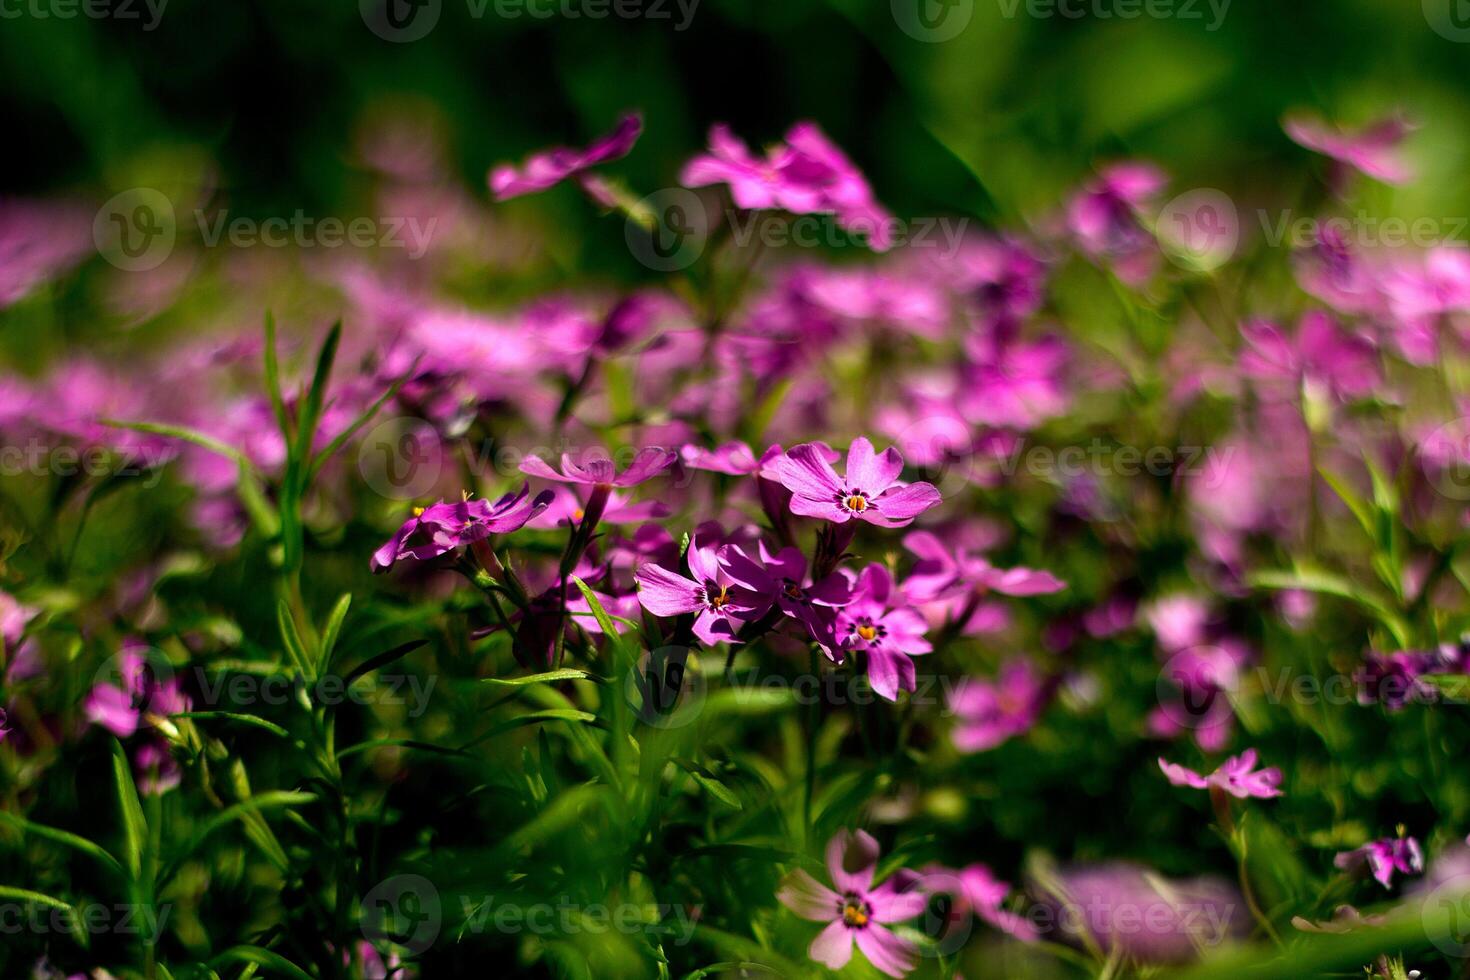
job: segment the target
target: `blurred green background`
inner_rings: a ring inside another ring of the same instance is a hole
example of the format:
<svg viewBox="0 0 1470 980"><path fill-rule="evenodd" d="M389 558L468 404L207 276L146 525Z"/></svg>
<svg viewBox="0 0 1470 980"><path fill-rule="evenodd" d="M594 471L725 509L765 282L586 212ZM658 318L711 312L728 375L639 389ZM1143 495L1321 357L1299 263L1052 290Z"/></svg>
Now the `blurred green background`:
<svg viewBox="0 0 1470 980"><path fill-rule="evenodd" d="M156 21L141 0L114 0L133 17L55 17L59 0L7 0L0 24L0 114L9 137L7 193L116 192L175 170L206 168L239 216L359 214L363 173L353 145L365 126L394 107L444 129L451 168L483 198L486 168L549 143L579 143L607 129L625 107L645 111L647 132L631 158L614 169L642 192L670 185L713 121L727 121L754 144L776 138L794 119L815 118L869 174L879 197L901 215L962 213L1000 224L1050 208L1097 158L1127 153L1152 157L1175 175L1178 187L1213 186L1250 196L1241 174L1267 186L1305 171L1311 162L1279 132L1282 112L1302 106L1351 122L1403 104L1427 124L1415 149L1424 177L1395 208L1422 213L1431 194L1440 217L1466 211L1467 189L1462 181L1470 124L1470 43L1455 40L1454 0L1303 0L1296 2L1173 0L1065 0L1060 8L1035 0L765 0L700 0L687 20L673 0L658 0L661 18L501 17L491 0L421 0L439 6L437 23L422 40L395 44L372 33L358 2L294 3L287 0L169 0ZM564 188L513 208L544 211L574 245L577 266L632 277L644 272L573 192ZM963 26L951 40L925 43L898 29L918 5Z"/></svg>

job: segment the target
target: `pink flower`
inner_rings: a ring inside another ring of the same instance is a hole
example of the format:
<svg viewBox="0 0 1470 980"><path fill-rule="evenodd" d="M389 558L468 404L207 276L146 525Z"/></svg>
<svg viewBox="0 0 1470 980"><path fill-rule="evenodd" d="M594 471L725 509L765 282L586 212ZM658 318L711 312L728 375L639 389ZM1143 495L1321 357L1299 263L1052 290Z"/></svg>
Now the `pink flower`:
<svg viewBox="0 0 1470 980"><path fill-rule="evenodd" d="M1241 799L1250 797L1271 798L1283 795L1279 788L1282 778L1281 769L1273 767L1256 771L1257 753L1255 749L1248 749L1239 756L1231 757L1209 776L1202 776L1190 769L1159 759L1159 766L1171 784L1199 789L1215 787Z"/></svg>
<svg viewBox="0 0 1470 980"><path fill-rule="evenodd" d="M916 670L911 658L932 652L932 645L924 636L929 627L923 616L907 605L885 566L876 563L869 565L855 578L852 601L839 611L836 626L837 639L843 651L864 651L868 681L873 690L888 701L895 701L899 688L914 692L916 685Z"/></svg>
<svg viewBox="0 0 1470 980"><path fill-rule="evenodd" d="M796 214L831 212L841 227L864 235L872 248L880 252L892 246L891 217L874 199L865 178L813 122L796 123L786 134L786 143L773 146L764 158L758 158L722 123L711 128L709 153L691 159L681 172L680 183L690 187L727 183L734 203L742 209L780 209Z"/></svg>
<svg viewBox="0 0 1470 980"><path fill-rule="evenodd" d="M1302 115L1288 116L1282 123L1284 131L1296 144L1330 157L1339 167L1344 165L1386 183L1401 184L1413 178L1413 171L1399 154L1399 145L1414 127L1401 116L1391 116L1351 133L1330 125L1318 118ZM1341 183L1341 173L1334 178L1334 183Z"/></svg>
<svg viewBox="0 0 1470 980"><path fill-rule="evenodd" d="M919 890L900 890L899 882L912 876L893 876L875 888L872 883L880 849L875 839L867 833L841 831L829 842L826 853L827 868L836 891L823 885L802 869L786 876L776 898L802 919L829 923L813 941L808 951L811 958L833 970L841 970L850 961L854 942L874 967L891 977L902 978L919 964L919 950L913 943L893 933L884 926L914 918L924 911L927 897Z"/></svg>
<svg viewBox="0 0 1470 980"><path fill-rule="evenodd" d="M142 642L128 639L118 660L119 684L100 682L94 686L85 699L83 707L88 720L107 729L120 738L125 738L140 730L152 727L167 716L190 710L190 699L180 690L177 680L172 677L159 678L142 651Z"/></svg>
<svg viewBox="0 0 1470 980"><path fill-rule="evenodd" d="M890 448L879 455L866 437L858 437L849 448L845 477L839 477L818 444L800 444L767 464L764 470L792 492L791 511L799 515L821 518L841 524L856 519L884 527L904 527L922 512L938 504L941 498L937 488L925 482L903 485L897 482L904 462L897 450Z"/></svg>
<svg viewBox="0 0 1470 980"><path fill-rule="evenodd" d="M1336 854L1333 866L1343 870L1366 866L1377 881L1385 888L1390 888L1395 871L1405 875L1422 873L1425 866L1422 851L1416 839L1409 835L1372 841L1356 849Z"/></svg>
<svg viewBox="0 0 1470 980"><path fill-rule="evenodd" d="M1067 347L1059 338L1049 337L1030 343L1007 343L997 347L988 338L980 337L968 345L974 361L963 368L963 380L957 404L964 417L972 422L991 426L1029 429L1064 412L1068 403L1064 373L1068 357Z"/></svg>
<svg viewBox="0 0 1470 980"><path fill-rule="evenodd" d="M451 504L440 501L427 508L419 510L373 555L370 564L374 572L388 571L397 561L409 558L421 561L437 557L495 534L506 533L519 529L548 506L552 500L551 491L544 491L530 500L528 482L519 491L506 494L493 503L482 499L468 499Z"/></svg>
<svg viewBox="0 0 1470 980"><path fill-rule="evenodd" d="M1110 265L1123 281L1133 285L1142 284L1152 273L1158 253L1152 233L1142 223L1140 215L1166 185L1166 175L1150 163L1126 162L1107 166L1070 201L1067 210L1067 224L1080 249L1089 257Z"/></svg>
<svg viewBox="0 0 1470 980"><path fill-rule="evenodd" d="M927 531L916 531L905 535L903 545L919 559L904 584L905 592L916 601L925 602L954 595L982 594L992 592L1021 597L1055 593L1066 588L1066 583L1048 571L1019 567L1004 569L995 567L982 555L963 546L946 545L937 535Z"/></svg>
<svg viewBox="0 0 1470 980"><path fill-rule="evenodd" d="M717 545L711 539L718 536L718 527L704 524L696 532L685 556L692 579L657 564L642 564L634 574L639 587L638 600L645 609L657 616L676 616L697 612L692 631L703 643L736 642L739 630L744 623L760 618L771 606L776 588L766 571L734 544Z"/></svg>
<svg viewBox="0 0 1470 980"><path fill-rule="evenodd" d="M986 751L1030 730L1038 720L1050 696L1052 686L1027 658L1017 656L1004 664L995 682L966 677L956 689L950 699L950 707L959 720L951 737L957 749L967 753Z"/></svg>
<svg viewBox="0 0 1470 980"><path fill-rule="evenodd" d="M1382 380L1381 368L1374 345L1364 338L1341 329L1330 315L1322 311L1311 311L1303 316L1294 337L1290 337L1269 322L1257 321L1242 326L1242 334L1248 346L1240 355L1240 369L1245 375L1264 381L1285 382L1298 389L1304 381L1311 381L1341 398L1359 397L1372 393Z"/></svg>
<svg viewBox="0 0 1470 980"><path fill-rule="evenodd" d="M584 149L557 147L528 156L521 169L507 163L494 167L489 176L489 185L497 202L547 189L570 177L577 177L587 191L597 197L600 185L592 176L583 172L596 165L621 158L631 150L642 130L641 116L634 112L624 116L613 131L599 138Z"/></svg>
<svg viewBox="0 0 1470 980"><path fill-rule="evenodd" d="M998 879L987 865L975 863L962 868L953 870L937 865L927 866L916 882L916 886L928 893L948 893L956 901L949 917L951 923L963 922L966 915L973 913L983 921L1005 933L1024 942L1035 942L1039 937L1036 927L1023 916L1005 909L1003 905L1011 890L1011 885Z"/></svg>
<svg viewBox="0 0 1470 980"><path fill-rule="evenodd" d="M679 453L684 465L692 469L711 471L728 475L747 475L757 472L761 466L750 446L743 442L732 441L709 450L692 444L683 447Z"/></svg>
<svg viewBox="0 0 1470 980"><path fill-rule="evenodd" d="M635 486L661 473L674 463L677 457L673 451L660 448L646 448L639 451L626 469L619 474L613 461L605 457L593 457L579 463L568 453L562 453L561 470L557 471L539 457L530 456L521 463L520 471L529 475L564 483L623 488Z"/></svg>
<svg viewBox="0 0 1470 980"><path fill-rule="evenodd" d="M776 586L776 604L783 614L803 624L813 639L824 647L836 660L838 643L836 632L838 609L853 601L854 593L852 581L839 570L830 574L819 582L813 583L807 573L807 560L799 549L789 546L771 556L762 543L761 552L764 563Z"/></svg>
<svg viewBox="0 0 1470 980"><path fill-rule="evenodd" d="M528 521L528 526L539 529L549 529L579 525L585 517L593 492L569 489L557 489L547 492L553 497L544 512ZM636 524L668 516L671 512L669 506L659 501L633 502L628 495L614 491L608 493L601 517L601 523L612 525Z"/></svg>

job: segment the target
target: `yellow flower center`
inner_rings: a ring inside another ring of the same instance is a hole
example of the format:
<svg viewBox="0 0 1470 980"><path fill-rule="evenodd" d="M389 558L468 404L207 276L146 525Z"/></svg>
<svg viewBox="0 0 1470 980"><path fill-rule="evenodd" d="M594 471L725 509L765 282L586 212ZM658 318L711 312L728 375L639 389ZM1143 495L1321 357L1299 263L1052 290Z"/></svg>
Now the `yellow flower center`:
<svg viewBox="0 0 1470 980"><path fill-rule="evenodd" d="M579 523L583 521L585 517L585 510L578 508L573 513L574 522Z"/></svg>
<svg viewBox="0 0 1470 980"><path fill-rule="evenodd" d="M728 603L729 600L727 587L721 586L719 592L710 597L710 605L715 609L719 609Z"/></svg>
<svg viewBox="0 0 1470 980"><path fill-rule="evenodd" d="M844 903L842 910L842 919L847 926L857 928L865 927L870 919L865 903L850 900Z"/></svg>
<svg viewBox="0 0 1470 980"><path fill-rule="evenodd" d="M849 510L860 513L866 510L868 506L868 502L864 496L854 494L847 497L845 501L845 505Z"/></svg>
<svg viewBox="0 0 1470 980"><path fill-rule="evenodd" d="M877 628L870 624L862 624L857 629L858 635L864 640L870 642L874 640L877 634Z"/></svg>

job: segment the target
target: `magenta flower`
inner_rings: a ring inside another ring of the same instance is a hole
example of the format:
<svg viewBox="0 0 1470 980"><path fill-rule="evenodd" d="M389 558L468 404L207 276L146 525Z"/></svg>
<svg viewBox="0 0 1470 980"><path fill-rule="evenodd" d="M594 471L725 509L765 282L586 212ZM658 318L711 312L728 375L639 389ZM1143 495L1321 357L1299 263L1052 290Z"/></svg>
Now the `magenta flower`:
<svg viewBox="0 0 1470 980"><path fill-rule="evenodd" d="M640 604L653 615L666 617L697 613L692 632L704 643L736 642L739 630L744 623L760 618L771 606L777 588L768 573L735 544L715 545L710 539L719 532L711 525L705 525L696 531L686 556L692 579L657 564L645 563L635 571Z"/></svg>
<svg viewBox="0 0 1470 980"><path fill-rule="evenodd" d="M904 584L904 591L916 602L927 602L952 596L993 592L1020 597L1055 593L1066 588L1066 584L1050 572L1022 567L997 568L981 555L963 545L948 545L929 531L915 531L905 536L902 543L919 559Z"/></svg>
<svg viewBox="0 0 1470 980"><path fill-rule="evenodd" d="M1248 749L1239 756L1231 757L1209 776L1203 776L1182 766L1159 759L1159 765L1171 784L1199 789L1216 788L1242 799L1250 797L1271 798L1283 795L1279 787L1282 779L1281 769L1273 767L1256 771L1257 753L1255 749Z"/></svg>
<svg viewBox="0 0 1470 980"><path fill-rule="evenodd" d="M840 571L833 572L819 582L812 583L807 573L807 560L799 549L792 547L785 548L771 556L761 544L763 563L776 585L776 604L783 614L804 625L813 639L822 645L834 659L838 656L838 641L836 636L837 610L854 600L853 583Z"/></svg>
<svg viewBox="0 0 1470 980"><path fill-rule="evenodd" d="M190 710L190 699L180 690L177 680L171 677L159 678L141 651L142 646L138 641L128 640L118 659L118 683L98 682L83 701L84 713L90 722L104 727L120 738L129 737L141 729L152 728L172 715Z"/></svg>
<svg viewBox="0 0 1470 980"><path fill-rule="evenodd" d="M578 525L583 521L595 490L591 492L569 489L548 490L552 497L547 509L527 523L533 528L544 529ZM614 491L608 493L601 517L601 523L613 525L636 524L668 516L671 511L668 505L659 501L633 502L628 495Z"/></svg>
<svg viewBox="0 0 1470 980"><path fill-rule="evenodd" d="M1330 125L1319 118L1298 115L1287 117L1282 123L1284 131L1297 144L1331 158L1336 168L1333 184L1340 185L1345 174L1343 168L1351 168L1385 183L1400 184L1412 179L1414 173L1399 154L1399 145L1414 127L1401 116L1390 116L1351 133Z"/></svg>
<svg viewBox="0 0 1470 980"><path fill-rule="evenodd" d="M1289 337L1274 325L1263 321L1248 323L1242 327L1242 334L1249 347L1240 354L1240 368L1244 374L1262 381L1286 382L1297 388L1307 381L1341 398L1360 397L1372 393L1382 381L1382 374L1376 350L1371 342L1360 336L1346 332L1324 311L1311 311L1303 316L1294 337Z"/></svg>
<svg viewBox="0 0 1470 980"><path fill-rule="evenodd" d="M689 444L681 448L680 455L684 465L692 469L709 471L730 475L748 475L757 472L761 466L750 446L743 442L732 441L711 449Z"/></svg>
<svg viewBox="0 0 1470 980"><path fill-rule="evenodd" d="M182 772L166 741L158 738L151 738L140 743L133 752L131 760L139 792L144 795L160 795L178 786L181 782Z"/></svg>
<svg viewBox="0 0 1470 980"><path fill-rule="evenodd" d="M1080 249L1088 256L1111 266L1123 281L1135 285L1141 284L1152 273L1158 253L1153 236L1141 220L1143 213L1165 186L1166 178L1162 171L1147 163L1127 162L1107 166L1070 201L1067 211L1067 224Z"/></svg>
<svg viewBox="0 0 1470 980"><path fill-rule="evenodd" d="M949 917L951 924L962 923L967 915L973 914L1000 931L1024 942L1035 942L1039 937L1036 927L1025 917L1002 907L1012 889L1010 884L998 879L987 865L975 863L960 869L951 869L938 865L927 866L914 884L930 894L943 893L951 895L955 903Z"/></svg>
<svg viewBox="0 0 1470 980"><path fill-rule="evenodd" d="M417 511L372 557L370 565L374 572L385 572L402 559L428 560L481 540L493 534L508 533L519 529L548 506L552 500L551 491L544 491L533 498L529 498L529 482L518 491L508 493L492 503L482 499L467 499L451 504L440 501L429 507Z"/></svg>
<svg viewBox="0 0 1470 980"><path fill-rule="evenodd" d="M1394 872L1407 875L1423 873L1424 865L1423 853L1417 840L1411 836L1402 836L1402 828L1399 837L1376 840L1350 851L1338 853L1334 859L1334 866L1345 871L1366 866L1374 879L1386 888L1391 887Z"/></svg>
<svg viewBox="0 0 1470 980"><path fill-rule="evenodd" d="M786 134L786 143L772 147L764 158L758 157L722 123L711 128L709 153L691 159L680 174L680 182L689 188L721 183L728 185L734 204L743 209L780 209L796 214L831 212L841 227L864 235L872 248L881 252L892 246L891 216L875 201L865 178L815 124L808 122L795 124Z"/></svg>
<svg viewBox="0 0 1470 980"><path fill-rule="evenodd" d="M1027 732L1036 724L1051 694L1052 685L1026 657L1015 657L1005 663L994 681L965 678L950 696L949 706L958 720L951 739L959 751L969 753L986 751Z"/></svg>
<svg viewBox="0 0 1470 980"><path fill-rule="evenodd" d="M674 463L678 456L673 451L660 448L646 448L639 451L626 469L618 473L614 461L605 457L593 457L581 463L575 461L569 453L562 453L560 472L538 457L529 455L520 465L521 473L563 483L625 488L635 486L661 473Z"/></svg>
<svg viewBox="0 0 1470 980"><path fill-rule="evenodd" d="M849 448L845 477L839 477L818 444L800 444L767 464L763 472L770 474L793 493L790 510L799 515L821 518L840 524L856 519L884 527L902 527L910 523L922 512L940 503L942 497L932 484L921 482L905 485L897 482L903 466L902 456L892 447L877 455L869 439L858 437Z"/></svg>
<svg viewBox="0 0 1470 980"><path fill-rule="evenodd" d="M804 870L795 870L785 878L776 898L796 915L810 921L829 923L810 944L809 957L833 970L840 970L850 961L854 942L872 965L890 977L901 978L918 966L919 950L913 943L891 932L885 926L911 919L924 912L927 897L919 890L901 890L900 883L913 877L895 875L874 888L872 882L880 850L875 838L863 831L841 831L827 844L826 865L835 889L824 886Z"/></svg>
<svg viewBox="0 0 1470 980"><path fill-rule="evenodd" d="M547 189L566 179L575 177L595 199L602 199L600 182L592 175L584 173L591 167L624 157L632 148L642 131L641 115L630 112L621 119L614 130L596 140L584 149L557 147L532 154L519 169L512 164L502 164L494 168L489 175L489 186L496 200L501 201Z"/></svg>
<svg viewBox="0 0 1470 980"><path fill-rule="evenodd" d="M895 701L899 688L913 692L916 685L916 669L911 657L932 652L932 644L924 637L929 627L924 617L906 604L885 566L876 563L868 565L856 578L852 601L839 611L836 628L838 642L844 651L864 651L866 658L866 672L871 688L886 700Z"/></svg>

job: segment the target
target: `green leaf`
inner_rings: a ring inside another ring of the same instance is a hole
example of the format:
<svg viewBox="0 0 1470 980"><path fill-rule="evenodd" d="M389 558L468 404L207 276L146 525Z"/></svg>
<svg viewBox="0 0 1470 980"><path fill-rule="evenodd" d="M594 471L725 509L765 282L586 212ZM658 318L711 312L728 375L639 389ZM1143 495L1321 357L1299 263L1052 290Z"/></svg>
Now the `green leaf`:
<svg viewBox="0 0 1470 980"><path fill-rule="evenodd" d="M577 587L587 602L593 615L602 631L616 664L625 669L632 666L633 659L621 635L617 632L613 619L606 611L595 593L578 577L572 576L571 580Z"/></svg>
<svg viewBox="0 0 1470 980"><path fill-rule="evenodd" d="M335 437L331 441L313 460L307 474L307 484L311 482L326 463L377 414L381 407L396 395L402 386L416 371L420 359L416 356L408 370L391 384L389 388L371 405L354 419L352 423Z"/></svg>
<svg viewBox="0 0 1470 980"><path fill-rule="evenodd" d="M265 321L265 336L264 365L266 385L275 418L285 441L288 446L293 442L293 435L291 422L285 406L280 383L275 321L272 313L267 311Z"/></svg>
<svg viewBox="0 0 1470 980"><path fill-rule="evenodd" d="M516 687L542 683L553 683L568 680L584 680L592 676L586 671L570 668L566 668L528 676L500 678L495 677L482 679L482 683L493 686Z"/></svg>
<svg viewBox="0 0 1470 980"><path fill-rule="evenodd" d="M304 678L312 679L307 669L308 658L287 600L281 599L277 605L277 616L279 629L284 647L296 671Z"/></svg>
<svg viewBox="0 0 1470 980"><path fill-rule="evenodd" d="M1375 519L1370 505L1353 491L1344 479L1323 467L1319 467L1318 472L1333 491L1349 508L1366 534L1371 538L1375 535Z"/></svg>
<svg viewBox="0 0 1470 980"><path fill-rule="evenodd" d="M741 810L743 807L738 797L722 783L706 768L690 760L676 758L672 761L687 772L692 778L714 798L734 809Z"/></svg>
<svg viewBox="0 0 1470 980"><path fill-rule="evenodd" d="M88 938L82 927L82 918L81 911L67 902L39 892L4 885L0 885L0 897L33 904L46 906L53 909L69 913L67 919L71 925L70 935L84 948L88 946Z"/></svg>
<svg viewBox="0 0 1470 980"><path fill-rule="evenodd" d="M285 739L291 739L291 735L285 728L257 716L241 713L225 711L192 711L173 714L169 718L184 718L200 720L226 720L247 725L265 730Z"/></svg>
<svg viewBox="0 0 1470 980"><path fill-rule="evenodd" d="M273 975L277 975L295 980L312 980L311 975L277 953L260 947L249 945L239 945L225 950L209 962L212 967L221 967L229 963L242 963L271 970Z"/></svg>
<svg viewBox="0 0 1470 980"><path fill-rule="evenodd" d="M274 791L259 794L224 809L205 822L193 835L183 849L175 855L159 879L159 891L162 891L162 884L172 879L187 858L211 835L231 823L265 811L307 804L318 799L314 794L294 791Z"/></svg>
<svg viewBox="0 0 1470 980"><path fill-rule="evenodd" d="M342 333L342 324L339 320L331 328L319 351L311 385L299 414L295 456L303 473L309 472L309 462L312 446L322 411L327 387ZM299 489L305 491L305 480Z"/></svg>
<svg viewBox="0 0 1470 980"><path fill-rule="evenodd" d="M96 860L107 868L122 876L126 874L121 864L113 855L97 844L70 832L35 823L11 813L0 812L0 820L5 822L30 835L41 837L71 848Z"/></svg>
<svg viewBox="0 0 1470 980"><path fill-rule="evenodd" d="M185 441L234 460L241 466L254 472L254 464L239 450L205 433L183 426L150 422L103 419L102 424L112 427L151 434L160 435Z"/></svg>
<svg viewBox="0 0 1470 980"><path fill-rule="evenodd" d="M1344 598L1361 606L1376 618L1391 633L1402 648L1412 647L1409 628L1399 615L1392 610L1388 602L1368 589L1340 576L1315 568L1301 566L1293 570L1275 570L1258 572L1247 577L1247 583L1253 587L1281 590L1302 590Z"/></svg>
<svg viewBox="0 0 1470 980"><path fill-rule="evenodd" d="M133 879L138 879L142 874L148 831L140 800L127 758L121 742L113 739L113 764L116 794L118 798L124 848L123 852L124 864Z"/></svg>
<svg viewBox="0 0 1470 980"><path fill-rule="evenodd" d="M322 637L318 668L318 675L325 674L329 667L342 626L351 604L352 598L351 593L344 593L338 601L329 617Z"/></svg>
<svg viewBox="0 0 1470 980"><path fill-rule="evenodd" d="M400 644L386 651L379 653L360 664L345 676L344 687L350 687L353 682L369 673L401 658L428 643L427 639L419 639Z"/></svg>

